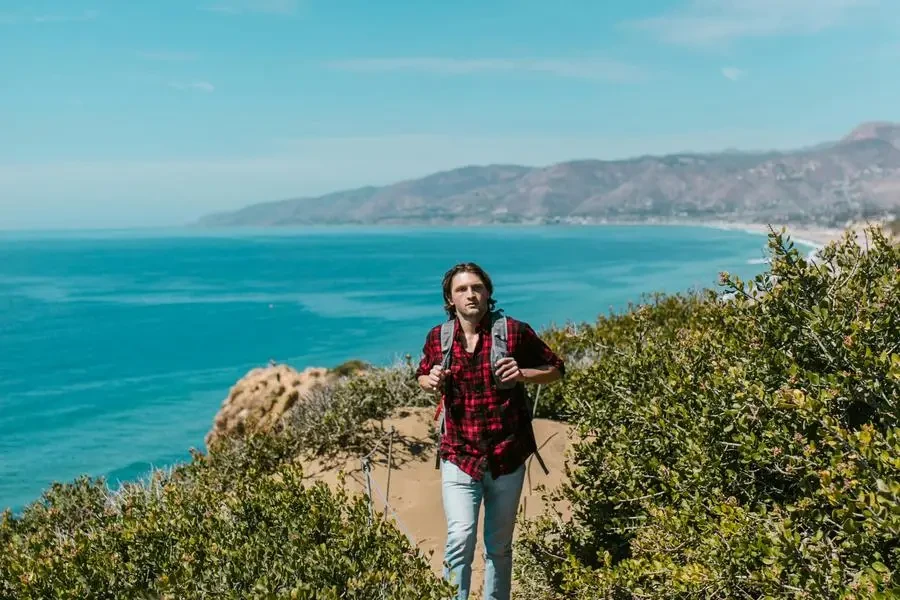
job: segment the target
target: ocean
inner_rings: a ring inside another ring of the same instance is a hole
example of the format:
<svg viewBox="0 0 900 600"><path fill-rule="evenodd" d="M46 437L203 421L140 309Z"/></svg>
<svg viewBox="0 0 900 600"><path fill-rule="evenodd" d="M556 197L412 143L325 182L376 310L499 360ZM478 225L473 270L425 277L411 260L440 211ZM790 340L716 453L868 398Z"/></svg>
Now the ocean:
<svg viewBox="0 0 900 600"><path fill-rule="evenodd" d="M499 308L539 329L550 325L589 321L640 300L643 293L715 286L722 269L748 278L764 269L765 236L703 227L657 226L603 226L593 227L389 228L317 228L274 230L157 230L0 233L0 508L22 509L54 481L70 481L82 474L107 477L111 485L140 477L153 469L189 459L189 447L203 448L203 439L231 385L251 369L274 360L302 369L308 366L332 367L354 357L384 366L410 354L418 358L427 329L443 319L440 288L442 274L457 261L478 261L492 276Z"/></svg>

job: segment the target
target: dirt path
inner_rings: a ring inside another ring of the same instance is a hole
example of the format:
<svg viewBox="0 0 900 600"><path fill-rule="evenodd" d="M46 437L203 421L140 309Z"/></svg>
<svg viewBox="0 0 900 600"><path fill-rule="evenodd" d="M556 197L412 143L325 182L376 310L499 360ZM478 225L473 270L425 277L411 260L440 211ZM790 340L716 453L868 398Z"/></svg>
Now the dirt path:
<svg viewBox="0 0 900 600"><path fill-rule="evenodd" d="M377 489L373 489L376 511L384 512L385 507L381 495L389 493L389 502L396 512L392 517L427 557L431 551L430 563L435 573L441 575L444 545L446 540L446 523L443 511L439 471L434 466L434 445L431 439L433 408L400 409L384 423L385 430L395 427L390 488L388 492L387 469L387 442L372 457L372 478ZM541 485L550 490L555 488L565 479L564 462L571 445L571 429L568 425L536 418L534 428L540 452L550 472L546 476L535 459L529 460L525 484L519 509L526 518L532 518L542 513L546 506L542 498ZM307 476L336 486L340 470L345 471L348 490L353 493L365 493L366 481L358 454L327 462L311 461L304 464ZM472 583L474 597L480 597L484 567L482 537L483 510L479 519L478 538ZM568 517L568 507L560 505L560 510Z"/></svg>

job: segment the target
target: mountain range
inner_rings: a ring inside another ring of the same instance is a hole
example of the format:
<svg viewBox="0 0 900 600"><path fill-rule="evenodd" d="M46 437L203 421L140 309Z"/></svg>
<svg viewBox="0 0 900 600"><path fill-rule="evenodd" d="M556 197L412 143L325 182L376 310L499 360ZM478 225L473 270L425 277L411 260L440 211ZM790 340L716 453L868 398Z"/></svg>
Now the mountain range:
<svg viewBox="0 0 900 600"><path fill-rule="evenodd" d="M196 225L208 227L257 226L413 224L417 225L518 223L525 224L616 222L727 221L750 223L793 223L834 227L858 220L890 218L900 212L900 123L872 122L860 125L842 139L792 151L693 153L638 157L620 160L577 160L541 167L506 165L467 166L381 187L371 186L314 197L292 198L250 205L236 211L213 214L201 218Z"/></svg>

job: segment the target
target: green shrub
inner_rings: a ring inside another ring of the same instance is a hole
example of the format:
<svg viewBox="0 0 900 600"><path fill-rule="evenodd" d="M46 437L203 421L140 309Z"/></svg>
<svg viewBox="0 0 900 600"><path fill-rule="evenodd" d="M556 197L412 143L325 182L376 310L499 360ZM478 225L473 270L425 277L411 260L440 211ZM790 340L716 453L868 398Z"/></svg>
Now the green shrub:
<svg viewBox="0 0 900 600"><path fill-rule="evenodd" d="M849 237L825 250L820 263L810 264L779 234L771 234L772 272L747 283L724 274L723 281L735 299L725 302L712 291L700 296L670 298L600 322L583 336L602 351L595 363L565 382L565 404L573 408L581 442L576 445L570 481L561 492L574 509L568 521L549 515L525 526L515 565L523 598L872 598L900 594L900 402L900 248L892 247L878 230L870 230L869 251L864 253Z"/></svg>
<svg viewBox="0 0 900 600"><path fill-rule="evenodd" d="M333 493L323 484L307 487L295 458L302 453L324 454L364 448L380 431L370 421L383 419L397 406L427 405L432 401L413 381L410 361L390 368L358 370L315 391L307 401L299 402L279 431L220 439L206 456L195 452L192 461L168 471L155 471L148 482L129 483L113 494L102 479L81 478L70 484L54 484L18 518L4 512L0 525L0 599L91 598L308 598L409 599L450 597L451 589L434 577L427 563L393 526L379 519L371 525L368 506L362 499L349 499L343 489Z"/></svg>
<svg viewBox="0 0 900 600"><path fill-rule="evenodd" d="M193 461L168 473L157 470L149 482L128 485L111 494L101 480L80 479L68 485L55 485L16 519L7 511L0 521L0 598L21 600L145 598L186 599L214 598L391 599L449 598L453 591L433 575L427 562L395 527L379 518L370 524L368 505L361 499L350 499L342 488L335 493L322 483L305 485L300 465L275 458L282 452L276 435L257 435L244 441L221 444L214 456L195 455Z"/></svg>
<svg viewBox="0 0 900 600"><path fill-rule="evenodd" d="M368 363L357 359L354 359L344 362L330 370L330 373L342 377L352 376L360 372L369 370L373 367Z"/></svg>
<svg viewBox="0 0 900 600"><path fill-rule="evenodd" d="M566 364L566 379L576 380L583 371L610 353L619 351L618 347L635 333L635 321L630 317L637 311L642 311L651 322L662 330L676 331L696 316L696 306L705 299L702 293L692 293L669 296L659 293L648 293L640 304L629 303L624 314L611 313L606 316L600 316L595 324L568 324L563 328L552 327L540 332L540 336ZM541 386L529 385L528 389L532 398L537 399L535 417L567 422L575 418L580 406L568 403L564 385Z"/></svg>
<svg viewBox="0 0 900 600"><path fill-rule="evenodd" d="M285 436L294 441L291 446L294 453L305 452L317 455L328 455L340 452L368 449L375 438L383 434L382 428L371 423L385 420L396 407L433 406L436 400L418 386L414 377L414 366L408 361L390 367L362 371L314 389L306 398L295 405L285 420Z"/></svg>

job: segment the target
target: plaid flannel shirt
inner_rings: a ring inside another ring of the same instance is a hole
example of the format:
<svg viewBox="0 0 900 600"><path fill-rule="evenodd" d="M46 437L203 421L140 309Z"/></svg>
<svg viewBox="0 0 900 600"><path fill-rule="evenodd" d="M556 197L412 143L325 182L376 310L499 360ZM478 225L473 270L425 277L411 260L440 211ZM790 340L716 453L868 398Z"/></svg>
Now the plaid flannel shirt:
<svg viewBox="0 0 900 600"><path fill-rule="evenodd" d="M524 384L520 383L508 391L494 387L490 356L492 341L488 313L477 328L481 335L473 352L468 354L463 329L457 325L452 347L451 365L447 376L443 404L445 415L445 433L439 450L441 457L457 465L461 470L477 480L481 479L488 468L494 478L515 471L537 448L528 412ZM556 367L564 374L564 363L537 335L527 323L508 317L508 349L521 369L548 365ZM441 363L440 325L436 325L427 335L416 376L427 375L434 365Z"/></svg>

